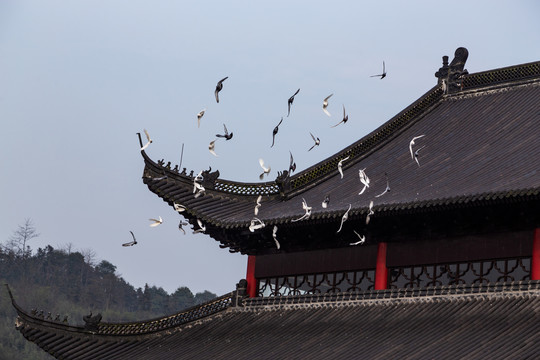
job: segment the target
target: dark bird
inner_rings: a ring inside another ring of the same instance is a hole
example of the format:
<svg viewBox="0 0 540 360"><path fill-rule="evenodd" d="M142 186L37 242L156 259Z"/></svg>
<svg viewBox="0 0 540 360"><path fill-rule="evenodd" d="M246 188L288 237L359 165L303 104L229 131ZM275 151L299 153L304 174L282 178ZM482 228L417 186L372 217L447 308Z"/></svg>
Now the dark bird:
<svg viewBox="0 0 540 360"><path fill-rule="evenodd" d="M316 139L314 135L310 132L310 134L312 138L315 143L314 144L308 151L312 150L314 147L319 145L320 143L320 139L317 137Z"/></svg>
<svg viewBox="0 0 540 360"><path fill-rule="evenodd" d="M183 226L187 225L190 223L181 220L179 223L178 227L180 231L181 230L184 234L185 236L186 232L183 228Z"/></svg>
<svg viewBox="0 0 540 360"><path fill-rule="evenodd" d="M420 165L418 159L419 155L419 151L423 149L424 147L425 149L425 145L417 149L414 153L414 158L419 167L420 167Z"/></svg>
<svg viewBox="0 0 540 360"><path fill-rule="evenodd" d="M273 141L271 147L275 146L274 145L275 139L275 137L279 130L279 127L283 120L283 117L281 117L281 119L277 126L273 129Z"/></svg>
<svg viewBox="0 0 540 360"><path fill-rule="evenodd" d="M230 140L233 136L233 135L232 131L229 135L229 133L225 125L226 124L223 124L224 128L224 135L218 134L214 135L217 137L225 138L226 140Z"/></svg>
<svg viewBox="0 0 540 360"><path fill-rule="evenodd" d="M137 243L136 239L132 231L130 231L131 235L132 235L133 241L126 243L122 244L122 246L127 247L136 245Z"/></svg>
<svg viewBox="0 0 540 360"><path fill-rule="evenodd" d="M346 113L344 105L343 106L343 117L342 121L341 121L337 124L331 127L335 127L341 124L341 123L345 124L348 120L348 115Z"/></svg>
<svg viewBox="0 0 540 360"><path fill-rule="evenodd" d="M290 174L294 171L296 170L296 163L294 161L292 153L290 151L290 157L289 174Z"/></svg>
<svg viewBox="0 0 540 360"><path fill-rule="evenodd" d="M227 78L228 80L228 76L219 81L216 86L215 93L215 97L218 104L219 102L219 97L218 95L221 90L222 90L223 86L223 80L224 82Z"/></svg>
<svg viewBox="0 0 540 360"><path fill-rule="evenodd" d="M293 103L295 96L299 93L300 89L298 89L288 100L288 115L286 116L289 116L290 112L291 106Z"/></svg>
<svg viewBox="0 0 540 360"><path fill-rule="evenodd" d="M385 63L383 60L383 70L382 74L375 75L369 76L372 77L380 77L380 79L381 79L385 78L387 73L386 74L385 67Z"/></svg>

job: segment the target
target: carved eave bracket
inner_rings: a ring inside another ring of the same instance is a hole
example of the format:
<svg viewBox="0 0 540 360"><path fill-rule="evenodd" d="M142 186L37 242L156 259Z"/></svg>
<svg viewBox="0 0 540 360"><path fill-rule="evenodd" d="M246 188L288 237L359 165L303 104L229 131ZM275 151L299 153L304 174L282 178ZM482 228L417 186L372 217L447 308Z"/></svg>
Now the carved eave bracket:
<svg viewBox="0 0 540 360"><path fill-rule="evenodd" d="M468 70L464 69L466 61L468 57L468 49L461 47L456 49L454 58L450 64L448 64L448 56L443 56L443 66L434 74L438 79L438 84L441 85L445 94L451 94L462 90L463 77L468 74Z"/></svg>

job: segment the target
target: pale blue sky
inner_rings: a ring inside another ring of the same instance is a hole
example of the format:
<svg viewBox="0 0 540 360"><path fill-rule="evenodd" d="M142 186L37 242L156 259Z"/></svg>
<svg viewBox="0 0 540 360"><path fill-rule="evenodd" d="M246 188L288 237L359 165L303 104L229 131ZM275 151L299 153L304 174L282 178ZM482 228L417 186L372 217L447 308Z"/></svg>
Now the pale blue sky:
<svg viewBox="0 0 540 360"><path fill-rule="evenodd" d="M185 142L184 163L188 170L219 169L222 178L255 183L260 172L259 156L272 166L271 178L288 166L289 150L293 151L299 171L325 159L382 124L434 86L443 54L452 57L456 48L462 45L470 50L466 68L473 72L540 60L540 4L534 1L391 1L350 2L292 1L253 2L247 1L44 1L0 0L0 115L3 133L0 181L0 241L4 241L25 218L32 218L41 236L31 242L32 248L70 243L77 249L94 248L99 258L111 261L126 280L138 288L146 283L173 291L181 285L196 291L209 290L220 294L233 290L236 282L245 275L247 257L220 249L217 242L205 235L183 235L176 229L180 217L141 182L143 163L135 133L147 128L154 140L147 153L153 158L179 163L181 146ZM234 135L233 140L216 142L217 159L206 148L225 122ZM300 87L290 116L284 120L271 150L272 129L287 111L287 99ZM217 105L212 94L218 79L228 76ZM343 103L348 110L349 123L330 130L340 119ZM123 249L120 244L130 240L130 229L136 234L140 245ZM322 112L322 99L333 92L329 107L331 119ZM321 138L321 146L307 153L312 143L309 131ZM369 76L380 73L383 59L389 75L383 81ZM148 218L162 216L164 225L150 229ZM197 129L196 113L204 108L208 109Z"/></svg>

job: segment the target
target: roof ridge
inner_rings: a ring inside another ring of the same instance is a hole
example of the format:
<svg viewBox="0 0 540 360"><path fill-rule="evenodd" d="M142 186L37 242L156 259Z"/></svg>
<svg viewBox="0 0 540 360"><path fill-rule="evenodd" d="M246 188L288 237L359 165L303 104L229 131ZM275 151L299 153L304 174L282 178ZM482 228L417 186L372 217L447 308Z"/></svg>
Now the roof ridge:
<svg viewBox="0 0 540 360"><path fill-rule="evenodd" d="M359 292L351 292L283 296L254 298L244 299L243 306L234 308L235 311L255 311L279 309L290 309L351 306L359 305L367 306L393 304L397 303L421 301L427 302L440 301L467 300L488 297L492 298L505 297L540 296L540 280L526 280L520 281L465 285L451 285L421 288L414 288L378 290L371 290Z"/></svg>

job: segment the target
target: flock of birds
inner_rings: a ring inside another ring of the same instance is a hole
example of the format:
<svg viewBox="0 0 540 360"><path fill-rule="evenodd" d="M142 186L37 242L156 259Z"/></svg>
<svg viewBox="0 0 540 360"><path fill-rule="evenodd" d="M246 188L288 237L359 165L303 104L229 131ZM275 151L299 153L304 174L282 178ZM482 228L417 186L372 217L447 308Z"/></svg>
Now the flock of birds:
<svg viewBox="0 0 540 360"><path fill-rule="evenodd" d="M262 204L262 195L258 195L254 211L254 216L248 228L252 232L264 228L266 224L257 217ZM193 179L193 194L196 199L205 193L205 189L202 183L203 179L201 170ZM210 153L217 157L215 150L215 144L218 138L223 138L227 141L232 139L234 133L229 131L224 123L224 134L216 134L216 139L210 142L208 148ZM413 150L414 142L426 135L415 136L410 142L409 149L412 159L420 166L418 158L420 152L425 146ZM307 204L306 200L302 198L302 207L304 214L300 217L290 222L297 222L309 219L313 208ZM363 187L359 193L361 196L370 185L370 180L364 169L359 169L359 179ZM260 157L259 162L262 172L259 176L260 181L271 172L271 167ZM225 77L218 81L214 93L216 101L219 104L219 94L223 87L223 82L229 78ZM322 110L328 117L332 116L328 110L329 100L334 94L330 94L323 99ZM287 117L289 116L295 97L299 94L300 88L287 100ZM198 228L194 229L193 234L206 232L206 227L201 220L197 219ZM348 208L342 217L338 233L342 230L344 222L348 220L352 204ZM272 148L275 143L275 138L283 121L283 116L272 132ZM351 158L347 156L338 162L337 168L342 180L344 176L342 168L344 162ZM277 237L278 226L274 225L272 234L277 250L281 248ZM341 124L347 123L349 117L343 104L343 117L341 121L331 127L333 128ZM157 227L163 223L162 217L148 219L151 221L150 227ZM147 141L141 148L141 151L145 150L153 141L145 128L144 131ZM296 170L296 164L290 151L289 174ZM314 144L307 150L310 151L320 144L320 139L310 132ZM349 245L361 245L365 243L365 237L352 230L360 240ZM371 201L366 219L367 226L373 213L373 201ZM186 207L174 202L174 209L179 213L186 211ZM130 231L133 241L121 245L127 247L137 245L134 233ZM197 115L197 124L199 128L201 120L205 113L206 109L202 109ZM371 76L383 79L387 76L384 60L383 63L383 70L381 74ZM380 197L390 191L388 176L385 174L387 183L386 188L382 193L374 197ZM327 209L330 199L328 194L322 202L322 207ZM177 227L185 234L183 227L189 224L182 219ZM167 177L163 176L158 178L150 178L154 180L161 180Z"/></svg>

